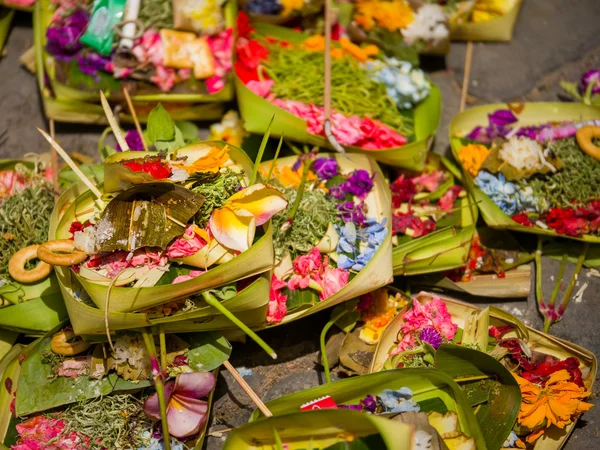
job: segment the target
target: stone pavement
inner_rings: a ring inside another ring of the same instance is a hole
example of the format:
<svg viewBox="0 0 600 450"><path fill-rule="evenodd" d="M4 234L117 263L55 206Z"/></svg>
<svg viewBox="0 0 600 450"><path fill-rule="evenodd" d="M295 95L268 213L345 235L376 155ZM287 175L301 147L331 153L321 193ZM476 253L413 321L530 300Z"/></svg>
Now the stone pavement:
<svg viewBox="0 0 600 450"><path fill-rule="evenodd" d="M558 101L560 90L556 84L562 79L575 80L585 69L600 66L600 0L525 0L512 42L508 44L474 44L469 104L522 100L539 101ZM231 361L234 366L251 369L245 379L266 401L323 383L323 374L315 363L319 333L329 316L327 310L313 317L261 333L263 338L273 346L280 358L274 362L253 343L235 344ZM15 157L31 152L47 151L42 139L35 131L35 127L45 127L34 77L18 64L19 55L32 45L31 19L28 15L19 13L7 46L7 54L0 62L0 132L8 130L8 140L0 149L0 158ZM588 286L579 302L571 302L563 320L552 328L552 333L600 354L600 335L596 321L600 319L600 279L583 271L574 293L587 281ZM246 422L253 409L249 399L225 370L220 374L213 408L211 433L205 446L211 450L222 448L226 433L219 435L218 431L241 425ZM466 43L454 43L445 64L439 60L432 63L435 69L430 75L442 90L443 100L442 122L435 145L435 152L444 153L448 151L447 125L458 109ZM569 450L600 449L600 402L597 397L600 387L597 378L592 401L596 406L581 419L564 449ZM95 155L101 129L88 126L57 124L57 135L66 150ZM543 322L537 312L534 299L531 295L528 300L496 303L531 326L540 328ZM544 259L544 294L549 297L558 269L559 262ZM569 278L574 265L569 264L565 276Z"/></svg>

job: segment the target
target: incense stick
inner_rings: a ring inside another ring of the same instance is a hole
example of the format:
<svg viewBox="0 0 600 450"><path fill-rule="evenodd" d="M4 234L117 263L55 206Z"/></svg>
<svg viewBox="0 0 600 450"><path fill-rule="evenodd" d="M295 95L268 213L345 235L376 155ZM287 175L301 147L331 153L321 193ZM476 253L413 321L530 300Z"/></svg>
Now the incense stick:
<svg viewBox="0 0 600 450"><path fill-rule="evenodd" d="M129 109L138 133L142 142L145 153L149 151L145 139L144 140L142 129L132 102L128 91L126 87L123 87L123 93L125 97Z"/></svg>
<svg viewBox="0 0 600 450"><path fill-rule="evenodd" d="M114 135L120 147L123 152L131 150L130 149L123 136L115 118L108 102L103 92L100 90L101 103L106 117L108 121Z"/></svg>
<svg viewBox="0 0 600 450"><path fill-rule="evenodd" d="M59 197L59 181L58 154L55 149L51 145L51 161L52 177L54 198L56 203ZM49 126L50 136L55 140L55 123L53 119L49 119Z"/></svg>
<svg viewBox="0 0 600 450"><path fill-rule="evenodd" d="M65 150L61 148L59 144L50 136L43 130L37 127L38 130L50 144L54 150L58 153L80 179L92 192L97 198L100 203L101 201L102 194L93 183L81 170L77 165L70 157Z"/></svg>
<svg viewBox="0 0 600 450"><path fill-rule="evenodd" d="M225 360L223 364L242 388L247 394L253 402L263 414L267 417L272 417L273 415L271 412L260 398L243 378L235 368L231 364L228 360Z"/></svg>
<svg viewBox="0 0 600 450"><path fill-rule="evenodd" d="M466 49L465 64L463 79L461 95L460 106L459 110L461 113L465 109L468 92L471 65L472 61L473 44L472 41L468 41Z"/></svg>

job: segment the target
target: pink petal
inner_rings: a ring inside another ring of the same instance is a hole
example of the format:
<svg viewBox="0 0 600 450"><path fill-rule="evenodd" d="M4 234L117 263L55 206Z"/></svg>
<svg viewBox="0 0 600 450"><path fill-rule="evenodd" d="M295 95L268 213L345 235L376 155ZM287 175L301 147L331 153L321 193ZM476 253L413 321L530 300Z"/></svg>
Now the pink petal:
<svg viewBox="0 0 600 450"><path fill-rule="evenodd" d="M183 373L178 375L175 382L175 395L189 397L193 399L197 399L205 397L214 389L216 382L215 375L211 372L191 372L189 373Z"/></svg>
<svg viewBox="0 0 600 450"><path fill-rule="evenodd" d="M158 394L156 393L147 398L144 404L144 411L147 416L156 420L160 420L160 410L158 398ZM168 403L171 397L175 384L176 383L172 381L166 383L164 387L165 403Z"/></svg>
<svg viewBox="0 0 600 450"><path fill-rule="evenodd" d="M202 400L187 397L176 394L172 396L167 409L167 420L170 434L178 439L198 433L200 429L207 419L208 404Z"/></svg>

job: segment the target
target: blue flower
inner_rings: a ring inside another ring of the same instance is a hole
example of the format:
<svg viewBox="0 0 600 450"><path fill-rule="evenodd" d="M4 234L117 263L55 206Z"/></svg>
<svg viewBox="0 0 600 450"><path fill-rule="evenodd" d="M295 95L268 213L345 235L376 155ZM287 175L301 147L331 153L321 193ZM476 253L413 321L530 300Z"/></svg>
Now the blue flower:
<svg viewBox="0 0 600 450"><path fill-rule="evenodd" d="M385 408L385 412L400 413L412 411L419 412L421 407L412 399L413 393L411 389L403 386L401 389L395 391L390 389L387 389L380 393L379 396Z"/></svg>
<svg viewBox="0 0 600 450"><path fill-rule="evenodd" d="M506 214L511 216L523 211L537 210L538 200L533 196L533 192L531 188L522 189L517 185L506 180L503 174L499 172L498 177L486 171L481 170L475 180L477 186Z"/></svg>
<svg viewBox="0 0 600 450"><path fill-rule="evenodd" d="M372 218L365 221L366 227L357 229L353 222L346 222L344 226L335 226L339 236L339 240L336 250L338 257L337 263L338 267L347 270L360 271L370 262L387 234L386 219L379 222Z"/></svg>
<svg viewBox="0 0 600 450"><path fill-rule="evenodd" d="M502 447L507 448L514 448L517 440L519 439L517 434L513 431L512 430L508 437L504 443Z"/></svg>
<svg viewBox="0 0 600 450"><path fill-rule="evenodd" d="M377 81L385 85L388 96L393 99L398 108L405 109L411 108L429 95L431 89L431 85L425 76L423 71L417 68L413 68L411 64L393 57L389 58L387 57L382 61L369 61L364 65L373 80Z"/></svg>

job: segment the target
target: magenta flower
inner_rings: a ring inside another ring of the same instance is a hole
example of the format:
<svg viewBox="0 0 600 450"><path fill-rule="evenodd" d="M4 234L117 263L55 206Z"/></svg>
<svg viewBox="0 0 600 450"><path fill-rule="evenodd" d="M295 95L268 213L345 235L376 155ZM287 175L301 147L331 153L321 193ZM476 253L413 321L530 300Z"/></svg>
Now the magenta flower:
<svg viewBox="0 0 600 450"><path fill-rule="evenodd" d="M430 344L433 348L438 349L442 342L442 337L440 333L434 328L430 327L425 329L421 332L419 339L423 342Z"/></svg>
<svg viewBox="0 0 600 450"><path fill-rule="evenodd" d="M177 438L184 438L198 433L208 418L208 403L201 398L206 397L214 388L216 383L214 375L210 372L179 373L174 381L167 382L164 387L165 402L167 406L166 414L169 431L171 435ZM158 394L156 393L146 399L144 406L144 411L148 417L158 420L161 418L159 405Z"/></svg>
<svg viewBox="0 0 600 450"><path fill-rule="evenodd" d="M592 69L583 74L582 79L581 77L580 92L585 95L590 84L594 85L591 89L591 94L600 94L600 69Z"/></svg>
<svg viewBox="0 0 600 450"><path fill-rule="evenodd" d="M129 147L130 151L142 151L144 150L142 138L136 130L132 129L127 131L125 135L125 140ZM119 152L123 151L118 143L116 149Z"/></svg>
<svg viewBox="0 0 600 450"><path fill-rule="evenodd" d="M313 168L319 179L327 181L335 176L339 173L338 168L337 162L335 158L319 158L314 161Z"/></svg>
<svg viewBox="0 0 600 450"><path fill-rule="evenodd" d="M106 71L106 67L111 60L97 53L90 51L88 52L80 52L77 56L77 62L79 66L82 73L93 76L102 71Z"/></svg>
<svg viewBox="0 0 600 450"><path fill-rule="evenodd" d="M66 18L60 23L54 23L48 28L46 33L47 43L46 47L47 51L57 59L63 61L71 61L82 47L80 40L89 22L89 14L82 9L78 9L70 16Z"/></svg>
<svg viewBox="0 0 600 450"><path fill-rule="evenodd" d="M364 199L373 188L373 181L371 175L365 170L360 169L355 171L354 171L346 181L340 185L341 188L345 193L350 194L359 198Z"/></svg>

